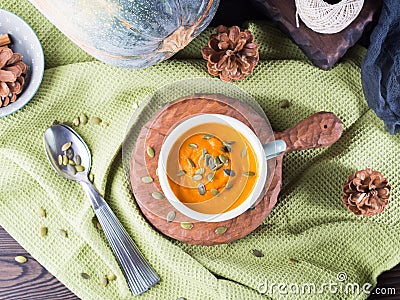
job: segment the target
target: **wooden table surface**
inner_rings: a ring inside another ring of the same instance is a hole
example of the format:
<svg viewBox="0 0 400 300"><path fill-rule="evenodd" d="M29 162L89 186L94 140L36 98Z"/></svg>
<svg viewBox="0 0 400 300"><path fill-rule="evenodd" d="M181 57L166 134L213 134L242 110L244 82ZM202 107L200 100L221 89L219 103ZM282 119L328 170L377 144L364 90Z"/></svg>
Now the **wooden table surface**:
<svg viewBox="0 0 400 300"><path fill-rule="evenodd" d="M47 300L51 299L64 300L79 299L61 283L45 269L28 253L0 226L0 300L31 300L33 299L38 300L43 299ZM377 289L385 288L387 294L391 288L395 288L395 294L382 296L376 294L369 297L370 300L379 299L384 299L391 300L400 299L400 264L392 270L384 273L379 277ZM27 262L23 264L17 263L14 259L17 255L22 255L28 258Z"/></svg>

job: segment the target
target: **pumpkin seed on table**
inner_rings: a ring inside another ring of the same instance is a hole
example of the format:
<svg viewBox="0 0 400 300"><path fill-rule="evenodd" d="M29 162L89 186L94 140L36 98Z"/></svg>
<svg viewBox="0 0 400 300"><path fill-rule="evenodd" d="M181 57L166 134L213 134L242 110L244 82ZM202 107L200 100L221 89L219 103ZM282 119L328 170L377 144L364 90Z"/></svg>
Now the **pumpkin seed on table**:
<svg viewBox="0 0 400 300"><path fill-rule="evenodd" d="M194 181L198 181L202 180L203 176L199 174L197 174L192 177L192 178Z"/></svg>
<svg viewBox="0 0 400 300"><path fill-rule="evenodd" d="M291 106L291 102L288 100L282 100L279 104L280 108L285 109L290 107Z"/></svg>
<svg viewBox="0 0 400 300"><path fill-rule="evenodd" d="M164 195L159 192L152 192L152 194L151 194L154 199L159 200L163 199L164 197Z"/></svg>
<svg viewBox="0 0 400 300"><path fill-rule="evenodd" d="M204 134L202 137L203 139L208 140L214 137L214 135L210 134Z"/></svg>
<svg viewBox="0 0 400 300"><path fill-rule="evenodd" d="M90 277L87 273L80 273L80 276L84 279L86 280L91 278Z"/></svg>
<svg viewBox="0 0 400 300"><path fill-rule="evenodd" d="M103 276L100 281L100 284L105 287L106 285L107 287L108 282L108 278L105 276Z"/></svg>
<svg viewBox="0 0 400 300"><path fill-rule="evenodd" d="M215 233L219 235L225 233L227 231L227 227L223 226L221 226L215 229Z"/></svg>
<svg viewBox="0 0 400 300"><path fill-rule="evenodd" d="M234 170L229 169L225 169L223 170L225 175L232 177L233 177L237 174L234 172Z"/></svg>
<svg viewBox="0 0 400 300"><path fill-rule="evenodd" d="M193 159L187 158L187 161L192 168L196 167L195 166L194 162L191 160Z"/></svg>
<svg viewBox="0 0 400 300"><path fill-rule="evenodd" d="M111 274L107 275L108 282L109 281L113 281L117 279L115 278L117 278L115 274Z"/></svg>
<svg viewBox="0 0 400 300"><path fill-rule="evenodd" d="M154 181L152 177L150 176L145 176L141 178L142 182L146 184L152 183Z"/></svg>
<svg viewBox="0 0 400 300"><path fill-rule="evenodd" d="M94 125L98 125L103 121L98 117L93 117L91 118L90 119L90 123Z"/></svg>
<svg viewBox="0 0 400 300"><path fill-rule="evenodd" d="M21 264L25 263L27 262L27 258L23 256L17 256L13 259L15 259L15 261Z"/></svg>
<svg viewBox="0 0 400 300"><path fill-rule="evenodd" d="M204 168L200 168L195 171L195 175L203 175L205 173L205 169Z"/></svg>
<svg viewBox="0 0 400 300"><path fill-rule="evenodd" d="M253 255L257 257L264 257L264 253L263 253L260 251L256 249L253 249L252 252Z"/></svg>
<svg viewBox="0 0 400 300"><path fill-rule="evenodd" d="M169 223L173 221L174 220L176 216L176 212L174 211L170 211L167 215L166 221Z"/></svg>
<svg viewBox="0 0 400 300"><path fill-rule="evenodd" d="M65 143L63 146L62 144L61 151L64 151L62 152L66 151L71 147L72 143L73 142L69 142Z"/></svg>
<svg viewBox="0 0 400 300"><path fill-rule="evenodd" d="M79 126L80 122L79 118L78 117L74 117L74 118L72 122L74 126Z"/></svg>
<svg viewBox="0 0 400 300"><path fill-rule="evenodd" d="M81 158L78 154L76 155L75 156L75 161L76 165L81 165L82 161L81 162Z"/></svg>
<svg viewBox="0 0 400 300"><path fill-rule="evenodd" d="M68 235L67 231L63 229L59 229L59 232L58 230L59 235L66 238L67 236L68 238Z"/></svg>
<svg viewBox="0 0 400 300"><path fill-rule="evenodd" d="M198 186L198 191L200 195L204 195L206 193L206 189L204 185L205 184L200 183Z"/></svg>
<svg viewBox="0 0 400 300"><path fill-rule="evenodd" d="M243 176L248 177L250 177L255 176L255 172L250 171L248 172L243 173Z"/></svg>
<svg viewBox="0 0 400 300"><path fill-rule="evenodd" d="M150 146L148 146L146 151L149 157L153 158L155 155L155 150Z"/></svg>
<svg viewBox="0 0 400 300"><path fill-rule="evenodd" d="M43 237L47 236L48 228L43 226L42 227L41 226L39 230L39 234L42 238Z"/></svg>
<svg viewBox="0 0 400 300"><path fill-rule="evenodd" d="M38 207L40 208L37 210L37 215L40 217L46 217L46 212L42 207Z"/></svg>
<svg viewBox="0 0 400 300"><path fill-rule="evenodd" d="M198 148L197 144L193 143L189 143L188 146L189 148L196 149Z"/></svg>
<svg viewBox="0 0 400 300"><path fill-rule="evenodd" d="M88 121L88 117L85 115L87 114L81 113L79 117L80 124L85 125L86 125Z"/></svg>
<svg viewBox="0 0 400 300"><path fill-rule="evenodd" d="M179 177L183 176L187 173L186 172L185 170L181 170L177 172L179 173L175 174Z"/></svg>
<svg viewBox="0 0 400 300"><path fill-rule="evenodd" d="M188 230L192 229L193 228L193 224L189 222L181 222L180 225L183 229Z"/></svg>

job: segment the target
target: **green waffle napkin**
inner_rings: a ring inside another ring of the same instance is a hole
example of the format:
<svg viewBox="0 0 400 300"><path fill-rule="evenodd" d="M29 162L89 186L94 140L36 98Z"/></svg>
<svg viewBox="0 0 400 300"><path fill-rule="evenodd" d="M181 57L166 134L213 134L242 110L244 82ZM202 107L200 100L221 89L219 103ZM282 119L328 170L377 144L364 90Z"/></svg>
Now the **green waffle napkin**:
<svg viewBox="0 0 400 300"><path fill-rule="evenodd" d="M312 282L318 289L331 282L339 283L337 274L344 271L348 277L343 283L376 284L377 275L400 262L399 197L398 189L400 177L396 168L400 156L399 137L389 135L383 128L383 124L366 105L361 88L360 64L366 50L355 46L336 67L329 71L323 71L311 65L298 48L278 30L268 23L248 23L260 48L260 61L253 73L241 82L235 83L258 100L276 131L284 130L316 111L332 111L342 119L345 131L341 139L330 148L291 153L284 157L282 190L277 205L261 226L250 235L231 244L210 247L187 245L163 236L147 223L137 207L122 166L121 149L126 127L135 110L135 105L162 85L184 78L209 77L200 49L205 45L212 30L208 29L172 59L143 70L118 69L94 60L73 44L47 21L28 1L2 0L0 6L17 14L27 21L37 33L43 45L47 66L40 89L31 102L19 111L0 120L0 224L47 269L82 299L134 299L103 235L92 224L94 214L89 202L79 185L56 175L44 154L42 143L43 134L53 120L70 121L81 112L98 117L109 123L108 127L93 125L80 126L76 129L92 150L94 183L161 278L161 282L142 295L140 299L252 299L365 299L366 293L330 293L326 286L323 294L294 294L296 286ZM390 204L382 215L368 218L353 216L341 202L341 186L348 174L367 167L380 170L394 187ZM117 280L104 287L99 284L100 277L110 273L117 274ZM265 294L266 284L287 284L286 295L276 287ZM42 239L38 233L40 226L48 226L48 236ZM47 218L39 218L36 212L39 207L46 208ZM279 104L283 99L292 101L290 108L282 109ZM252 254L253 248L263 252L265 257L257 257ZM60 237L58 229L67 229L68 237ZM83 271L91 277L86 280L79 276Z"/></svg>

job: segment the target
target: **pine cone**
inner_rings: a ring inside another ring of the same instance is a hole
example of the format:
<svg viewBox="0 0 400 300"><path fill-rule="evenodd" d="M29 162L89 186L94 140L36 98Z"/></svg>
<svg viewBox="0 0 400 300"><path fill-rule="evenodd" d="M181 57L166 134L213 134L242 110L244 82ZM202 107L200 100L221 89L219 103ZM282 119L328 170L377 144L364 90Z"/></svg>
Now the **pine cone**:
<svg viewBox="0 0 400 300"><path fill-rule="evenodd" d="M210 74L214 76L219 76L221 80L228 82L232 80L241 80L252 72L259 60L258 45L254 42L252 33L248 30L241 31L237 25L229 28L221 25L217 27L217 33L212 35L211 36L207 46L202 49L202 54L204 59L208 60L207 67Z"/></svg>
<svg viewBox="0 0 400 300"><path fill-rule="evenodd" d="M22 61L22 55L18 53L14 53L10 48L5 47L0 49L0 107L5 106L13 102L17 99L17 95L21 93L25 82L25 78L28 66Z"/></svg>
<svg viewBox="0 0 400 300"><path fill-rule="evenodd" d="M356 215L372 216L382 212L388 204L391 188L386 178L378 171L374 171L369 168L368 169L355 172L356 173L348 175L348 181L344 184L342 189L344 194L342 200L344 204L348 207L348 209Z"/></svg>

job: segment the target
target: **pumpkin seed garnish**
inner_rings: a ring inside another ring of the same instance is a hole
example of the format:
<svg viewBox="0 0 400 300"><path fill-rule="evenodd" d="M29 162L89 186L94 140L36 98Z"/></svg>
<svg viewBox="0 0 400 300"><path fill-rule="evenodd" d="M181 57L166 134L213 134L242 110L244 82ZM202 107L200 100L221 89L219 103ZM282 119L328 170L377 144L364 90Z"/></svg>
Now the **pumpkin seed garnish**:
<svg viewBox="0 0 400 300"><path fill-rule="evenodd" d="M67 154L68 159L72 160L74 156L74 152L73 148L70 147L70 148L65 151L66 156Z"/></svg>
<svg viewBox="0 0 400 300"><path fill-rule="evenodd" d="M212 182L214 179L215 174L213 173L209 173L207 176L208 181Z"/></svg>
<svg viewBox="0 0 400 300"><path fill-rule="evenodd" d="M288 100L282 100L279 104L280 108L285 109L290 107L291 106L291 102Z"/></svg>
<svg viewBox="0 0 400 300"><path fill-rule="evenodd" d="M222 141L223 145L228 146L230 146L236 143L236 141L223 141L223 143Z"/></svg>
<svg viewBox="0 0 400 300"><path fill-rule="evenodd" d="M117 278L115 274L109 274L108 273L107 278L109 281L113 281L117 279L115 278Z"/></svg>
<svg viewBox="0 0 400 300"><path fill-rule="evenodd" d="M225 233L227 231L227 227L223 226L221 226L215 229L215 233L220 235L221 234Z"/></svg>
<svg viewBox="0 0 400 300"><path fill-rule="evenodd" d="M203 175L205 173L205 169L204 168L200 168L195 171L195 175Z"/></svg>
<svg viewBox="0 0 400 300"><path fill-rule="evenodd" d="M150 146L148 146L146 151L149 157L153 158L155 155L155 150Z"/></svg>
<svg viewBox="0 0 400 300"><path fill-rule="evenodd" d="M152 192L152 194L151 194L154 199L159 200L163 199L164 197L164 195L159 192Z"/></svg>
<svg viewBox="0 0 400 300"><path fill-rule="evenodd" d="M90 277L87 273L80 273L80 275L83 279L87 280L91 278Z"/></svg>
<svg viewBox="0 0 400 300"><path fill-rule="evenodd" d="M187 158L187 161L192 168L196 167L195 166L194 162L189 158Z"/></svg>
<svg viewBox="0 0 400 300"><path fill-rule="evenodd" d="M264 257L264 253L261 252L261 251L254 249L253 248L252 253L253 255L257 257Z"/></svg>
<svg viewBox="0 0 400 300"><path fill-rule="evenodd" d="M142 182L146 184L152 183L153 182L153 178L150 176L145 176L141 178Z"/></svg>
<svg viewBox="0 0 400 300"><path fill-rule="evenodd" d="M76 166L71 165L73 164L68 164L66 170L67 168L67 171L73 175L76 175L77 171L75 167Z"/></svg>
<svg viewBox="0 0 400 300"><path fill-rule="evenodd" d="M233 183L229 181L226 185L225 188L225 189L229 189L228 190L232 188L233 187Z"/></svg>
<svg viewBox="0 0 400 300"><path fill-rule="evenodd" d="M193 224L189 222L181 222L180 225L183 229L189 230L193 228Z"/></svg>
<svg viewBox="0 0 400 300"><path fill-rule="evenodd" d="M177 172L176 176L180 177L185 175L186 173L186 171L184 170L179 170L181 171Z"/></svg>
<svg viewBox="0 0 400 300"><path fill-rule="evenodd" d="M223 155L225 154L221 154L217 157L219 157L219 160L222 161L220 162L224 164L228 162L228 160L227 156Z"/></svg>
<svg viewBox="0 0 400 300"><path fill-rule="evenodd" d="M214 169L216 166L214 159L212 156L209 156L208 159L208 161L206 161L207 165L210 169Z"/></svg>
<svg viewBox="0 0 400 300"><path fill-rule="evenodd" d="M79 118L78 117L74 117L74 118L72 122L74 126L79 126L80 122Z"/></svg>
<svg viewBox="0 0 400 300"><path fill-rule="evenodd" d="M66 151L71 147L72 143L73 142L69 142L65 143L61 148L61 151Z"/></svg>
<svg viewBox="0 0 400 300"><path fill-rule="evenodd" d="M41 226L39 230L39 234L41 237L45 237L47 235L48 229L48 228L43 226L42 227Z"/></svg>
<svg viewBox="0 0 400 300"><path fill-rule="evenodd" d="M219 157L218 156L214 158L215 165L219 165L222 164L222 163Z"/></svg>
<svg viewBox="0 0 400 300"><path fill-rule="evenodd" d="M206 148L203 148L202 151L203 156L207 154L208 152Z"/></svg>
<svg viewBox="0 0 400 300"><path fill-rule="evenodd" d="M205 184L200 183L198 186L198 191L200 195L204 195L206 193L206 189L204 185Z"/></svg>
<svg viewBox="0 0 400 300"><path fill-rule="evenodd" d="M23 256L17 256L13 259L15 259L15 261L22 264L27 262L27 258Z"/></svg>
<svg viewBox="0 0 400 300"><path fill-rule="evenodd" d="M188 144L189 148L196 149L198 148L198 145L194 143L190 143Z"/></svg>
<svg viewBox="0 0 400 300"><path fill-rule="evenodd" d="M214 137L214 135L210 134L204 134L202 137L203 139L208 140Z"/></svg>
<svg viewBox="0 0 400 300"><path fill-rule="evenodd" d="M106 276L103 276L100 281L100 284L105 287L106 285L107 287L108 281L108 280Z"/></svg>
<svg viewBox="0 0 400 300"><path fill-rule="evenodd" d="M241 157L244 158L246 156L247 152L247 148L246 147L242 149L241 153Z"/></svg>
<svg viewBox="0 0 400 300"><path fill-rule="evenodd" d="M59 229L59 231L58 231L60 236L67 238L68 236L68 235L67 231L63 229Z"/></svg>
<svg viewBox="0 0 400 300"><path fill-rule="evenodd" d="M217 196L219 193L220 192L216 189L211 189L210 191L213 196Z"/></svg>
<svg viewBox="0 0 400 300"><path fill-rule="evenodd" d="M175 219L176 215L176 212L174 211L170 211L167 216L166 220L169 224L171 222Z"/></svg>
<svg viewBox="0 0 400 300"><path fill-rule="evenodd" d="M90 123L95 125L99 125L102 121L99 117L93 117L90 119Z"/></svg>
<svg viewBox="0 0 400 300"><path fill-rule="evenodd" d="M220 150L226 153L229 152L226 146L222 146L221 145Z"/></svg>
<svg viewBox="0 0 400 300"><path fill-rule="evenodd" d="M243 173L243 176L248 177L250 177L255 176L255 172L250 171L248 172Z"/></svg>
<svg viewBox="0 0 400 300"><path fill-rule="evenodd" d="M58 164L61 166L63 163L63 156L62 155L58 155Z"/></svg>
<svg viewBox="0 0 400 300"><path fill-rule="evenodd" d="M192 178L194 181L198 181L202 180L203 176L199 174L197 174L192 177Z"/></svg>
<svg viewBox="0 0 400 300"><path fill-rule="evenodd" d="M67 156L65 154L62 156L63 160L62 163L64 166L68 165L68 161L69 161Z"/></svg>
<svg viewBox="0 0 400 300"><path fill-rule="evenodd" d="M37 215L40 217L46 217L46 211L41 207L40 206L37 212Z"/></svg>
<svg viewBox="0 0 400 300"><path fill-rule="evenodd" d="M223 170L225 175L232 177L233 177L237 174L234 172L234 170L229 169L225 169Z"/></svg>
<svg viewBox="0 0 400 300"><path fill-rule="evenodd" d="M76 165L81 165L82 161L81 162L81 158L78 154L76 155L75 156L75 161Z"/></svg>
<svg viewBox="0 0 400 300"><path fill-rule="evenodd" d="M85 169L85 167L81 165L76 165L75 168L77 172L83 172Z"/></svg>
<svg viewBox="0 0 400 300"><path fill-rule="evenodd" d="M86 125L88 121L88 117L83 113L81 113L79 117L79 120L82 125Z"/></svg>

